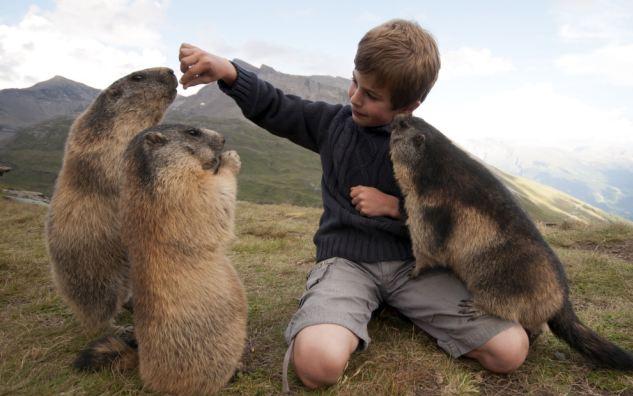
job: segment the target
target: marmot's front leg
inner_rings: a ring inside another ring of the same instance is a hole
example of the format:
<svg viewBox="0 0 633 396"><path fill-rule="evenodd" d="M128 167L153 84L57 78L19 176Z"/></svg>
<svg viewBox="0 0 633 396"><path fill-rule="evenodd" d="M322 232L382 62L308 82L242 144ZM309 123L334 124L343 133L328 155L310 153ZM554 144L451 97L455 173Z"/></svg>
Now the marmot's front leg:
<svg viewBox="0 0 633 396"><path fill-rule="evenodd" d="M426 270L438 266L437 261L428 255L423 253L418 252L415 254L415 266L409 274L409 278L414 278L418 276Z"/></svg>
<svg viewBox="0 0 633 396"><path fill-rule="evenodd" d="M234 176L238 174L241 168L241 161L239 156L237 152L233 150L228 150L230 151L223 152L220 157L220 165L219 172L231 172Z"/></svg>

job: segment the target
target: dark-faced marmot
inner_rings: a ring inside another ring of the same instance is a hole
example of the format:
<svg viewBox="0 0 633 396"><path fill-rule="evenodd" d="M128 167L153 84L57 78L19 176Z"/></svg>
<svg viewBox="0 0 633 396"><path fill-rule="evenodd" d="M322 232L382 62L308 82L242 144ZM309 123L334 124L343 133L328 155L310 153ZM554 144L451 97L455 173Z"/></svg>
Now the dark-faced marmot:
<svg viewBox="0 0 633 396"><path fill-rule="evenodd" d="M450 268L464 283L473 296L473 300L463 304L471 314L487 313L519 323L529 331L536 334L544 323L548 324L553 333L593 362L602 366L623 370L633 370L633 355L602 338L581 323L573 311L568 294L568 285L562 264L532 222L515 201L511 194L484 166L457 147L446 137L422 119L401 115L392 122L391 153L395 176L405 196L405 205L416 264L412 277L431 267L441 266Z"/></svg>
<svg viewBox="0 0 633 396"><path fill-rule="evenodd" d="M229 381L240 361L245 345L247 310L245 292L239 277L226 256L228 245L233 238L237 183L236 178L241 165L237 152L231 151L221 153L225 139L216 132L183 125L160 125L145 131L134 138L125 154L121 202L121 218L123 240L127 246L131 265L131 280L134 293L134 325L138 347L140 375L145 385L154 390L177 395L214 393Z"/></svg>
<svg viewBox="0 0 633 396"><path fill-rule="evenodd" d="M83 325L91 331L98 331L110 324L111 320L129 297L128 278L129 266L126 253L121 242L118 212L118 202L122 155L130 140L141 131L158 123L176 95L177 81L172 70L167 68L152 68L132 73L116 81L101 93L94 101L72 124L66 143L62 167L57 179L46 222L46 237L54 283L58 291Z"/></svg>

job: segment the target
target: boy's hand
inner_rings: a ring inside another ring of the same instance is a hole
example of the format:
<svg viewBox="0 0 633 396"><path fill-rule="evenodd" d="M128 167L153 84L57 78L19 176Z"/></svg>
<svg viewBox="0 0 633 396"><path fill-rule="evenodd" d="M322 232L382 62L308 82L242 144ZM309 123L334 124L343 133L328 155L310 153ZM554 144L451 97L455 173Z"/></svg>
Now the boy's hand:
<svg viewBox="0 0 633 396"><path fill-rule="evenodd" d="M181 83L185 89L194 85L210 83L219 80L223 80L229 86L233 84L237 77L237 72L234 66L226 59L212 54L190 44L183 43L179 49L180 70L184 73L180 80Z"/></svg>
<svg viewBox="0 0 633 396"><path fill-rule="evenodd" d="M370 217L383 216L387 216L398 219L400 218L399 207L399 201L397 197L386 194L375 188L364 186L356 186L351 188L350 192L351 202L362 215Z"/></svg>

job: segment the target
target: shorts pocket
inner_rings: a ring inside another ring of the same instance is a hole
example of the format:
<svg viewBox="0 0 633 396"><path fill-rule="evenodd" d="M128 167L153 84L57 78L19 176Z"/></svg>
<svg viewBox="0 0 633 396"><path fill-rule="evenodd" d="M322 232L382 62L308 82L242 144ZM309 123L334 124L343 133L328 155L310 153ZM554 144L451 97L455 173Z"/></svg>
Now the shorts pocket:
<svg viewBox="0 0 633 396"><path fill-rule="evenodd" d="M323 278L327 271L329 267L334 261L333 259L326 259L316 264L307 275L306 286L306 291L310 290L313 287Z"/></svg>
<svg viewBox="0 0 633 396"><path fill-rule="evenodd" d="M334 259L326 259L316 264L310 271L307 275L306 280L306 284L305 289L300 299L299 303L299 307L303 306L303 304L307 296L311 289L319 283L324 277L327 271L330 266L334 261Z"/></svg>

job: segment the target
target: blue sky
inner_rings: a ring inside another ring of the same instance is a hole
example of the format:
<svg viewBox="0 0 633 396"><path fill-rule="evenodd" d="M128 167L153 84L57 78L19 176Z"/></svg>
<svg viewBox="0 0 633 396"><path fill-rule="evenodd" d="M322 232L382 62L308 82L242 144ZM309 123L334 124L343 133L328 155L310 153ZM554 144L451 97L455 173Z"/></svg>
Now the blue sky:
<svg viewBox="0 0 633 396"><path fill-rule="evenodd" d="M633 147L633 35L633 2L624 0L530 1L329 1L309 2L285 1L243 1L239 3L191 1L143 1L117 0L108 1L62 0L0 2L0 88L25 87L58 74L102 89L113 80L136 69L160 65L178 68L177 52L180 42L188 42L229 58L239 57L257 66L263 63L289 74L322 74L350 76L357 42L368 29L393 17L413 19L433 33L439 44L443 65L438 82L418 113L457 140L476 137L514 140L522 144L563 145L571 149L583 145L596 145Z"/></svg>

